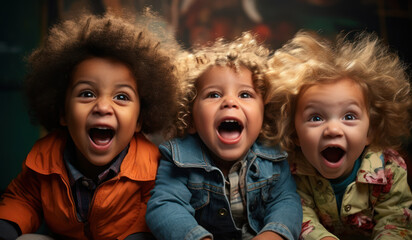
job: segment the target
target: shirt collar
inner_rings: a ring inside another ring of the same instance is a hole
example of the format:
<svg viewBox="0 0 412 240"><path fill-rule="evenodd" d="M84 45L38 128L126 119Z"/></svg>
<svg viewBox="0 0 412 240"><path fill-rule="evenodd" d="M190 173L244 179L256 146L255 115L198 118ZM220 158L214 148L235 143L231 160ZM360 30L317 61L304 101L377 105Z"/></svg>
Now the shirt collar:
<svg viewBox="0 0 412 240"><path fill-rule="evenodd" d="M364 183L372 184L383 185L387 184L387 179L385 175L384 168L384 154L381 152L372 152L370 151L363 155L363 159L359 170L357 176L357 182Z"/></svg>
<svg viewBox="0 0 412 240"><path fill-rule="evenodd" d="M184 167L201 167L207 169L213 167L213 164L207 149L206 145L201 141L200 137L196 134L192 134L187 136L183 138L176 138L166 142L160 145L160 151L170 151L173 156L173 160L177 166ZM287 156L286 152L280 150L278 146L271 147L265 146L256 141L251 147L248 152L247 159L254 158L255 156L272 161L280 161L284 160Z"/></svg>
<svg viewBox="0 0 412 240"><path fill-rule="evenodd" d="M70 184L72 187L75 183L75 182L81 179L89 179L81 173L73 164L76 158L75 153L75 147L73 142L71 138L68 138L68 140L64 150L63 155L64 162L67 168ZM104 171L98 175L97 180L97 185L119 174L121 165L123 160L127 153L129 148L129 144L128 146L112 160L112 164Z"/></svg>

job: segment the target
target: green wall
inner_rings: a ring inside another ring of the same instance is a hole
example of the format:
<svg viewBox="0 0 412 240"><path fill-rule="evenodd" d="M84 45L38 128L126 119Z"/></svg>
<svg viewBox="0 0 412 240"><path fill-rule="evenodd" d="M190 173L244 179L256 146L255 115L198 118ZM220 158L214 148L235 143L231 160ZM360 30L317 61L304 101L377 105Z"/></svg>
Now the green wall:
<svg viewBox="0 0 412 240"><path fill-rule="evenodd" d="M20 172L22 163L33 144L39 138L39 128L31 125L21 94L21 85L25 75L26 67L23 58L39 45L40 40L41 26L41 6L45 3L42 1L30 1L16 0L14 1L3 1L0 10L0 124L1 128L0 133L0 191L4 190L12 179Z"/></svg>

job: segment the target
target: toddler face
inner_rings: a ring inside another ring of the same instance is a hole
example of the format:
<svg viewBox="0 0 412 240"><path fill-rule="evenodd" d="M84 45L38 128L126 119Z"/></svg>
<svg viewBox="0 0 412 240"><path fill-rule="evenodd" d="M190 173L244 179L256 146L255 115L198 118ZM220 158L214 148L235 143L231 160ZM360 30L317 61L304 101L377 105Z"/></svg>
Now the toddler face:
<svg viewBox="0 0 412 240"><path fill-rule="evenodd" d="M61 123L66 126L77 148L77 155L80 160L84 159L96 166L103 166L107 164L125 148L130 141L134 133L139 130L138 121L140 109L140 102L135 79L128 67L124 64L120 62L104 58L91 58L83 61L74 69L72 78L66 94L65 109L65 114L61 119Z"/></svg>
<svg viewBox="0 0 412 240"><path fill-rule="evenodd" d="M264 105L262 98L255 90L253 85L251 72L247 68L241 67L238 72L229 67L214 66L203 74L197 82L197 90L198 94L194 102L193 109L193 117L194 127L202 140L211 151L220 159L226 161L235 161L241 159L258 137L263 123Z"/></svg>
<svg viewBox="0 0 412 240"><path fill-rule="evenodd" d="M370 142L368 135L369 125L369 118L363 93L361 87L351 79L345 78L334 82L330 83L311 86L300 93L297 104L295 119L295 126L298 138L295 143L300 146L303 153L306 158L318 171L324 177L330 179L336 179L348 176L352 170L355 161L360 156L364 149Z"/></svg>

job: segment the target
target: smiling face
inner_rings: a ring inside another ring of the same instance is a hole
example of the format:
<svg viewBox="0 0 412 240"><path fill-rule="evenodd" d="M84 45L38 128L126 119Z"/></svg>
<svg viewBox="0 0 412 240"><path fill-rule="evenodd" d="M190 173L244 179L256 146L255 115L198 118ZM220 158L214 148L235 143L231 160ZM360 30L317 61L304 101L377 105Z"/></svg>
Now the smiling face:
<svg viewBox="0 0 412 240"><path fill-rule="evenodd" d="M330 179L336 179L347 176L351 173L354 163L364 150L364 147L370 143L368 135L369 125L369 118L363 93L361 88L357 83L350 79L345 78L334 82L330 83L311 86L300 93L297 104L295 119L295 126L298 139L296 141L306 158L319 172L324 177Z"/></svg>
<svg viewBox="0 0 412 240"><path fill-rule="evenodd" d="M193 117L194 127L202 140L215 156L224 161L235 161L241 159L256 140L260 132L263 123L264 105L262 98L255 90L253 85L251 72L247 68L241 67L238 72L229 67L214 66L203 74L197 81L197 90L198 94L193 105Z"/></svg>
<svg viewBox="0 0 412 240"><path fill-rule="evenodd" d="M74 70L73 75L66 94L65 107L65 114L61 118L61 124L67 127L76 147L78 160L85 160L95 166L105 166L127 146L135 132L139 130L138 120L140 109L140 102L136 82L130 70L125 64L112 60L104 58L91 58L85 60L78 64Z"/></svg>

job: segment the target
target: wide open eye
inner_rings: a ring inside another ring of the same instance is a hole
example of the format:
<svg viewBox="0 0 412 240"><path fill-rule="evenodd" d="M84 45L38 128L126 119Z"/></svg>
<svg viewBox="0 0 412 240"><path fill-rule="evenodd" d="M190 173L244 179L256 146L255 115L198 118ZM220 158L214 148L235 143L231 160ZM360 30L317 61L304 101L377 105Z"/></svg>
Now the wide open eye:
<svg viewBox="0 0 412 240"><path fill-rule="evenodd" d="M350 113L346 114L343 118L345 120L356 120L357 118L354 114Z"/></svg>
<svg viewBox="0 0 412 240"><path fill-rule="evenodd" d="M129 101L130 99L128 95L126 94L122 94L124 93L120 94L119 94L114 97L114 99L124 101Z"/></svg>
<svg viewBox="0 0 412 240"><path fill-rule="evenodd" d="M310 123L311 122L316 122L324 120L320 117L321 116L316 115L312 116L309 118Z"/></svg>
<svg viewBox="0 0 412 240"><path fill-rule="evenodd" d="M250 98L253 96L248 92L243 92L238 96L241 98Z"/></svg>
<svg viewBox="0 0 412 240"><path fill-rule="evenodd" d="M96 96L93 94L94 93L88 90L85 91L82 91L78 96L82 98L92 98Z"/></svg>
<svg viewBox="0 0 412 240"><path fill-rule="evenodd" d="M208 98L219 98L222 96L218 93L216 92L212 92L208 94L207 97Z"/></svg>

